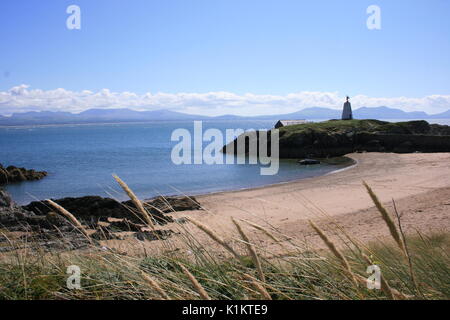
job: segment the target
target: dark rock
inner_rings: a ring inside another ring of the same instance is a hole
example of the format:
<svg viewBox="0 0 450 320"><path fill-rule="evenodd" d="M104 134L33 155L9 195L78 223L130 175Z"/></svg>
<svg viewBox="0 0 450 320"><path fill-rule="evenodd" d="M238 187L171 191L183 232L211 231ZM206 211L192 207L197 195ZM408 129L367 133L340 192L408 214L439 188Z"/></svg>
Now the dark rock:
<svg viewBox="0 0 450 320"><path fill-rule="evenodd" d="M140 224L144 223L139 212L137 210L132 201L127 201L120 203L113 199L96 196L88 196L76 198L66 198L53 200L70 212L78 219L84 223L91 225L95 225L99 221L105 221L109 218L113 218L126 219L135 224ZM189 210L196 210L200 209L199 203L192 197L158 197L144 202L145 207L155 220L159 224L163 225L173 221L173 218L164 213ZM33 212L37 215L44 215L53 210L46 204L42 202L32 202L23 208L26 210Z"/></svg>
<svg viewBox="0 0 450 320"><path fill-rule="evenodd" d="M110 222L107 228L112 231L133 231L138 232L140 231L147 226L143 224L138 224L134 223L127 219L122 219L122 220Z"/></svg>
<svg viewBox="0 0 450 320"><path fill-rule="evenodd" d="M10 231L20 231L27 232L19 246L15 245L1 246L0 252L10 251L22 248L40 248L46 250L70 250L82 248L92 245L87 238L64 217L54 212L52 208L43 202L34 202L22 208L14 203L8 193L0 189L0 227L6 228ZM146 225L137 217L141 215L136 212L136 217L131 211L136 210L131 202L119 203L112 199L97 197L83 197L81 198L67 198L55 201L72 213L83 223L92 227L96 230L91 236L94 241L99 240L121 239L133 236L142 241L147 240L165 240L173 234L173 230L159 230L145 231ZM145 202L148 211L159 224L165 224L175 220L165 214L173 211L196 210L201 207L195 199L184 197L159 197ZM107 219L113 217L121 220ZM98 223L102 220L107 221Z"/></svg>
<svg viewBox="0 0 450 320"><path fill-rule="evenodd" d="M200 210L201 207L197 200L193 197L180 196L178 197L160 197L162 196L149 200L144 203L148 208L150 205L157 208L165 213L177 212L181 211L194 210Z"/></svg>
<svg viewBox="0 0 450 320"><path fill-rule="evenodd" d="M0 163L0 185L5 184L19 182L37 180L41 179L47 176L47 172L43 171L28 170L24 168L20 168L13 166L9 166L5 169Z"/></svg>
<svg viewBox="0 0 450 320"><path fill-rule="evenodd" d="M11 209L14 205L14 203L11 198L9 194L5 191L1 189L0 190L0 208L9 208Z"/></svg>
<svg viewBox="0 0 450 320"><path fill-rule="evenodd" d="M394 152L399 153L410 153L415 151L415 147L413 143L410 141L405 141L401 143L396 147L394 148Z"/></svg>
<svg viewBox="0 0 450 320"><path fill-rule="evenodd" d="M56 229L64 231L72 231L74 228L65 218L50 212L45 216L39 216L15 204L7 192L0 189L0 226L6 227L11 231L25 231L47 229Z"/></svg>
<svg viewBox="0 0 450 320"><path fill-rule="evenodd" d="M71 198L71 197L55 200L54 201L70 212L78 219L82 222L91 225L95 225L100 220L105 220L109 217L121 218L128 217L132 218L135 216L130 212L121 203L109 198L104 198L97 196L85 196L87 197ZM40 201L36 201L22 207L27 210L33 212L37 215L45 215L54 210L54 209L44 202Z"/></svg>
<svg viewBox="0 0 450 320"><path fill-rule="evenodd" d="M45 216L38 216L16 205L12 200L8 193L0 189L0 227L8 229L10 231L18 231L27 232L20 244L14 244L2 247L0 252L4 252L11 251L23 248L39 248L50 251L55 249L66 250L71 250L86 247L90 242L64 218L54 213L50 212Z"/></svg>
<svg viewBox="0 0 450 320"><path fill-rule="evenodd" d="M450 126L438 125L431 125L425 121L413 121L393 123L376 120L353 120L351 121L327 121L315 123L304 124L300 126L284 127L280 129L279 150L279 158L323 158L336 157L355 152L396 152L400 153L425 152L450 152ZM226 153L233 146L234 154L238 154L237 143L240 139L236 139L221 150ZM251 142L258 145L258 141L245 140L244 155L248 153ZM270 148L270 138L267 146Z"/></svg>
<svg viewBox="0 0 450 320"><path fill-rule="evenodd" d="M14 203L9 195L6 191L0 189L0 226L7 227L14 226L18 226L26 223L26 220L32 217L32 214L21 208Z"/></svg>
<svg viewBox="0 0 450 320"><path fill-rule="evenodd" d="M304 160L300 160L297 162L301 165L316 165L322 163L318 160L312 159L302 159Z"/></svg>
<svg viewBox="0 0 450 320"><path fill-rule="evenodd" d="M371 140L366 143L363 146L361 145L358 146L358 149L364 149L365 151L374 152L380 152L384 151L384 146L383 148L382 144L380 140L373 139L375 140Z"/></svg>
<svg viewBox="0 0 450 320"><path fill-rule="evenodd" d="M366 145L366 146L373 147L377 147L381 146L381 144L379 140L371 140L367 142Z"/></svg>

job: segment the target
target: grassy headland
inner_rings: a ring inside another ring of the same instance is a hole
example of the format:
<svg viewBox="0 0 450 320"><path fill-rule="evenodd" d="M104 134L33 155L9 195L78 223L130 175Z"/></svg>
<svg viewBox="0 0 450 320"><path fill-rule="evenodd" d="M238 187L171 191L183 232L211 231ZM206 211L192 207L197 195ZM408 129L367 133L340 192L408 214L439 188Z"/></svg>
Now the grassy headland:
<svg viewBox="0 0 450 320"><path fill-rule="evenodd" d="M321 158L341 156L354 152L392 152L401 153L424 152L450 152L450 126L431 124L425 121L411 121L394 123L376 120L331 120L322 122L308 123L283 127L279 128L279 147L281 158L295 158L316 157ZM248 152L251 139L247 138L245 151ZM237 139L231 144L235 144L234 152L237 153ZM227 152L227 145L222 150ZM258 132L258 136L266 133Z"/></svg>

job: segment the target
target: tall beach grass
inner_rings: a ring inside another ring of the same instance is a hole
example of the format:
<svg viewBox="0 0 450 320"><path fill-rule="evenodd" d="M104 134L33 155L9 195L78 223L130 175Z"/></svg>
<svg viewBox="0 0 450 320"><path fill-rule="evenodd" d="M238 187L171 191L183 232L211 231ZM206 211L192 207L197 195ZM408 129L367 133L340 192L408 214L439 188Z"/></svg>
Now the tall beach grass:
<svg viewBox="0 0 450 320"><path fill-rule="evenodd" d="M188 250L177 250L171 239L163 240L169 250L154 252L147 252L143 255L131 255L94 244L83 250L50 252L25 246L23 238L13 238L8 230L0 230L0 237L5 239L0 245L15 245L18 249L0 254L0 299L221 299L225 300L246 299L320 300L325 299L450 299L450 276L450 234L444 231L425 234L419 233L404 235L401 228L401 218L396 223L369 186L364 184L385 223L392 238L360 245L356 242L349 247L331 239L319 225L311 221L311 232L315 232L324 243L326 249L315 249L300 240L285 236L250 221L244 221L245 225L235 220L229 222L235 227L234 242L224 238L219 232L194 219L189 219L188 226L178 225L182 232L178 236L183 240ZM118 181L134 201L138 210L151 229L157 228L149 213L125 183L117 177ZM367 287L367 266L377 264L381 270L381 288L372 290ZM81 289L72 290L67 287L67 268L72 264L81 268ZM259 231L259 236L278 242L277 253L269 252L253 239L255 234L247 231L251 227ZM197 239L191 228L196 228L224 250L213 250ZM63 208L54 207L70 220L85 236L89 236L83 226ZM284 255L282 250L291 251ZM341 232L337 226L334 231Z"/></svg>

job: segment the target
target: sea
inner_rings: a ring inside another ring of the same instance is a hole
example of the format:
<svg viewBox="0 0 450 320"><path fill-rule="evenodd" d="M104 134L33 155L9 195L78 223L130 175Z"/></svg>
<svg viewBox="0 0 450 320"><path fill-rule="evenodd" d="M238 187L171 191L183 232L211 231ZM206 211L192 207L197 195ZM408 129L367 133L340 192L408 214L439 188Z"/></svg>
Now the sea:
<svg viewBox="0 0 450 320"><path fill-rule="evenodd" d="M258 187L327 174L342 169L342 165L323 164L310 166L300 166L296 160L280 160L278 173L274 175L260 175L261 164L174 164L171 156L172 150L179 141L171 141L172 133L178 129L186 129L194 136L194 121L157 121L142 123L98 124L6 127L0 127L0 163L4 166L12 165L31 169L47 171L49 175L42 180L6 185L6 189L17 203L24 204L38 200L95 195L123 200L128 199L111 175L116 173L141 199L148 199L160 195L193 195ZM225 133L227 129L272 129L276 121L265 120L202 121L203 132L210 128L220 130L224 137L223 144L228 143ZM437 120L430 123L450 124L450 120ZM202 148L206 147L210 142L204 142Z"/></svg>

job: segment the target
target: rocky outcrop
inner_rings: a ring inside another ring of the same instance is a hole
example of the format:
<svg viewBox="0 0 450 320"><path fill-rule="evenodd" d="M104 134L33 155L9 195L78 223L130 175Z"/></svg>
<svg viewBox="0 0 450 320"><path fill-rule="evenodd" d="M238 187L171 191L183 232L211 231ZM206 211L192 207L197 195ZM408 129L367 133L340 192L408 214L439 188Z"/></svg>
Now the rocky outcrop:
<svg viewBox="0 0 450 320"><path fill-rule="evenodd" d="M89 225L94 225L99 221L106 221L110 218L126 219L132 223L143 224L141 214L137 212L136 208L132 201L126 201L121 203L111 198L103 198L99 196L85 196L87 197L67 198L53 200L73 214L79 220ZM169 223L174 222L173 218L165 214L167 213L189 210L197 210L201 207L194 197L158 197L144 202L144 206L158 224L163 225ZM32 212L38 215L45 215L54 210L43 202L32 202L28 205L23 207L24 209Z"/></svg>
<svg viewBox="0 0 450 320"><path fill-rule="evenodd" d="M44 248L48 250L60 249L69 250L85 247L89 243L86 238L82 235L63 217L52 212L42 216L39 216L22 208L14 203L8 193L0 189L0 227L9 231L16 231L27 232L22 236L23 240L19 241L20 245L12 244L8 241L8 245L0 247L0 252L15 250L19 248L28 248L35 247ZM5 237L0 237L0 240L5 240Z"/></svg>
<svg viewBox="0 0 450 320"><path fill-rule="evenodd" d="M24 168L20 168L13 166L9 166L5 168L0 163L0 185L11 183L20 182L26 181L39 180L47 176L47 172L43 171L36 171L32 169L30 170Z"/></svg>
<svg viewBox="0 0 450 320"><path fill-rule="evenodd" d="M26 241L21 247L30 247L35 246L49 250L59 249L70 250L85 247L92 244L68 220L57 213L46 202L33 202L26 206L20 207L13 202L8 193L0 189L0 227L10 231L20 231L25 232ZM173 234L173 230L152 230L142 221L140 213L136 211L134 204L130 201L120 203L112 199L92 196L90 197L68 198L53 200L71 213L92 232L91 237L96 241L100 240L121 239L132 237L142 241L165 240ZM174 222L181 223L180 218L176 220L166 214L180 211L201 209L195 198L185 197L158 197L144 202L144 205L157 224L161 225ZM18 249L13 245L0 247L0 252ZM0 241L6 240L0 236Z"/></svg>
<svg viewBox="0 0 450 320"><path fill-rule="evenodd" d="M323 122L303 124L281 128L279 132L279 150L280 158L319 158L336 157L355 152L392 152L401 153L424 152L450 152L450 127L436 124L431 125L425 121L414 121L393 123L375 120L353 120L347 121L332 120ZM247 138L244 152L248 153L251 140ZM234 153L237 154L237 139L232 142L234 146ZM228 145L223 148L224 153L231 149ZM268 143L270 151L270 135L268 135ZM258 132L257 137L266 133Z"/></svg>
<svg viewBox="0 0 450 320"><path fill-rule="evenodd" d="M11 231L28 231L32 230L37 231L44 229L54 229L55 227L62 231L72 231L73 227L67 220L49 211L46 215L39 216L15 204L7 192L0 189L0 226L4 227Z"/></svg>
<svg viewBox="0 0 450 320"><path fill-rule="evenodd" d="M298 163L301 165L316 165L321 163L320 160L312 159L303 159L298 161Z"/></svg>

